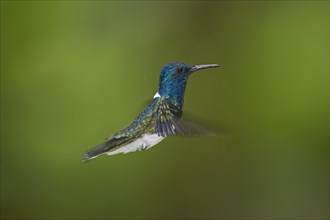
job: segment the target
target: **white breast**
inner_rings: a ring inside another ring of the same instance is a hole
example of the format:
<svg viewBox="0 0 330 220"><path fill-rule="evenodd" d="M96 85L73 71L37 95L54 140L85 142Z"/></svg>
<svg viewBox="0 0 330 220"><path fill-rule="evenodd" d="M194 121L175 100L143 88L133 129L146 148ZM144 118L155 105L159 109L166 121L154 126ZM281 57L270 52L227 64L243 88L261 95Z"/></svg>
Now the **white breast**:
<svg viewBox="0 0 330 220"><path fill-rule="evenodd" d="M157 144L165 138L165 137L158 136L157 134L146 134L144 135L132 142L126 145L122 146L115 150L107 153L105 154L109 155L113 155L121 153L125 153L124 154L131 152L134 152L138 150L144 150L148 149Z"/></svg>

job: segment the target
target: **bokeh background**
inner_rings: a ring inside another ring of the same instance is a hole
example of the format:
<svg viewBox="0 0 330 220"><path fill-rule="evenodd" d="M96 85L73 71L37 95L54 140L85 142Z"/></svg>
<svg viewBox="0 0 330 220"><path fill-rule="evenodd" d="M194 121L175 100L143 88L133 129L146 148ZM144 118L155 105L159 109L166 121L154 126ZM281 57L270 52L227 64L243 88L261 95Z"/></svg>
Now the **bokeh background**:
<svg viewBox="0 0 330 220"><path fill-rule="evenodd" d="M329 219L329 1L194 1L190 2L130 1L1 1L1 219L116 219L121 218L228 219ZM219 126L227 126L230 132L219 138L169 138L148 151L99 158L87 163L80 162L83 152L102 142L103 138L127 126L157 91L159 72L164 63L180 60L191 64L220 63L222 68L199 71L189 79L184 108Z"/></svg>

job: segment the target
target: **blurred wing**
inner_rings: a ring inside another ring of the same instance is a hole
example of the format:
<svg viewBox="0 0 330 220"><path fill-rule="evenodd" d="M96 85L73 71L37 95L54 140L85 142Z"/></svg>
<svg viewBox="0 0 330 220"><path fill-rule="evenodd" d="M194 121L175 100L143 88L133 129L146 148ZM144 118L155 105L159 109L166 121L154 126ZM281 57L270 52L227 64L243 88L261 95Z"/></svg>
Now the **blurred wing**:
<svg viewBox="0 0 330 220"><path fill-rule="evenodd" d="M182 110L178 108L175 104L170 101L171 100L164 100L160 101L157 109L156 128L156 132L158 135L163 137L168 136L178 135L199 136L214 136L215 134L200 126L195 123L189 121L181 118L182 114Z"/></svg>
<svg viewBox="0 0 330 220"><path fill-rule="evenodd" d="M190 136L200 136L204 137L209 136L217 136L217 134L205 128L194 122L182 118L177 122L176 126L177 130L177 134L181 135Z"/></svg>

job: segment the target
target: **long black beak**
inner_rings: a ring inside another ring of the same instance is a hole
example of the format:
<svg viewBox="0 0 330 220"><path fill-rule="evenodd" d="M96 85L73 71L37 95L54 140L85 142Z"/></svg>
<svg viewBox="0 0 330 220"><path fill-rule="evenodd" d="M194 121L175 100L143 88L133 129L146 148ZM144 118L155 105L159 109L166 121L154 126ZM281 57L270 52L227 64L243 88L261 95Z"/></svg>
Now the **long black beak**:
<svg viewBox="0 0 330 220"><path fill-rule="evenodd" d="M216 64L203 64L201 65L196 65L192 67L191 66L190 72L194 72L202 69L211 68L220 67L220 65Z"/></svg>

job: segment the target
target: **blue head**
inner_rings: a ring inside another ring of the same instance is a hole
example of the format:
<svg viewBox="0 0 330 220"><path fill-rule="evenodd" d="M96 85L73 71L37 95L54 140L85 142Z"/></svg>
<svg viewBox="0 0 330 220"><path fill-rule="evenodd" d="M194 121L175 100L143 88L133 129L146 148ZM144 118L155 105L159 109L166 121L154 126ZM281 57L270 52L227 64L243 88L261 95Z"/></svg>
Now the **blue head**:
<svg viewBox="0 0 330 220"><path fill-rule="evenodd" d="M182 108L185 90L188 78L193 73L198 70L214 67L219 67L219 65L217 64L194 65L191 65L180 62L173 62L165 65L162 69L160 73L159 90L158 92L160 96L168 97L172 99L177 104Z"/></svg>

